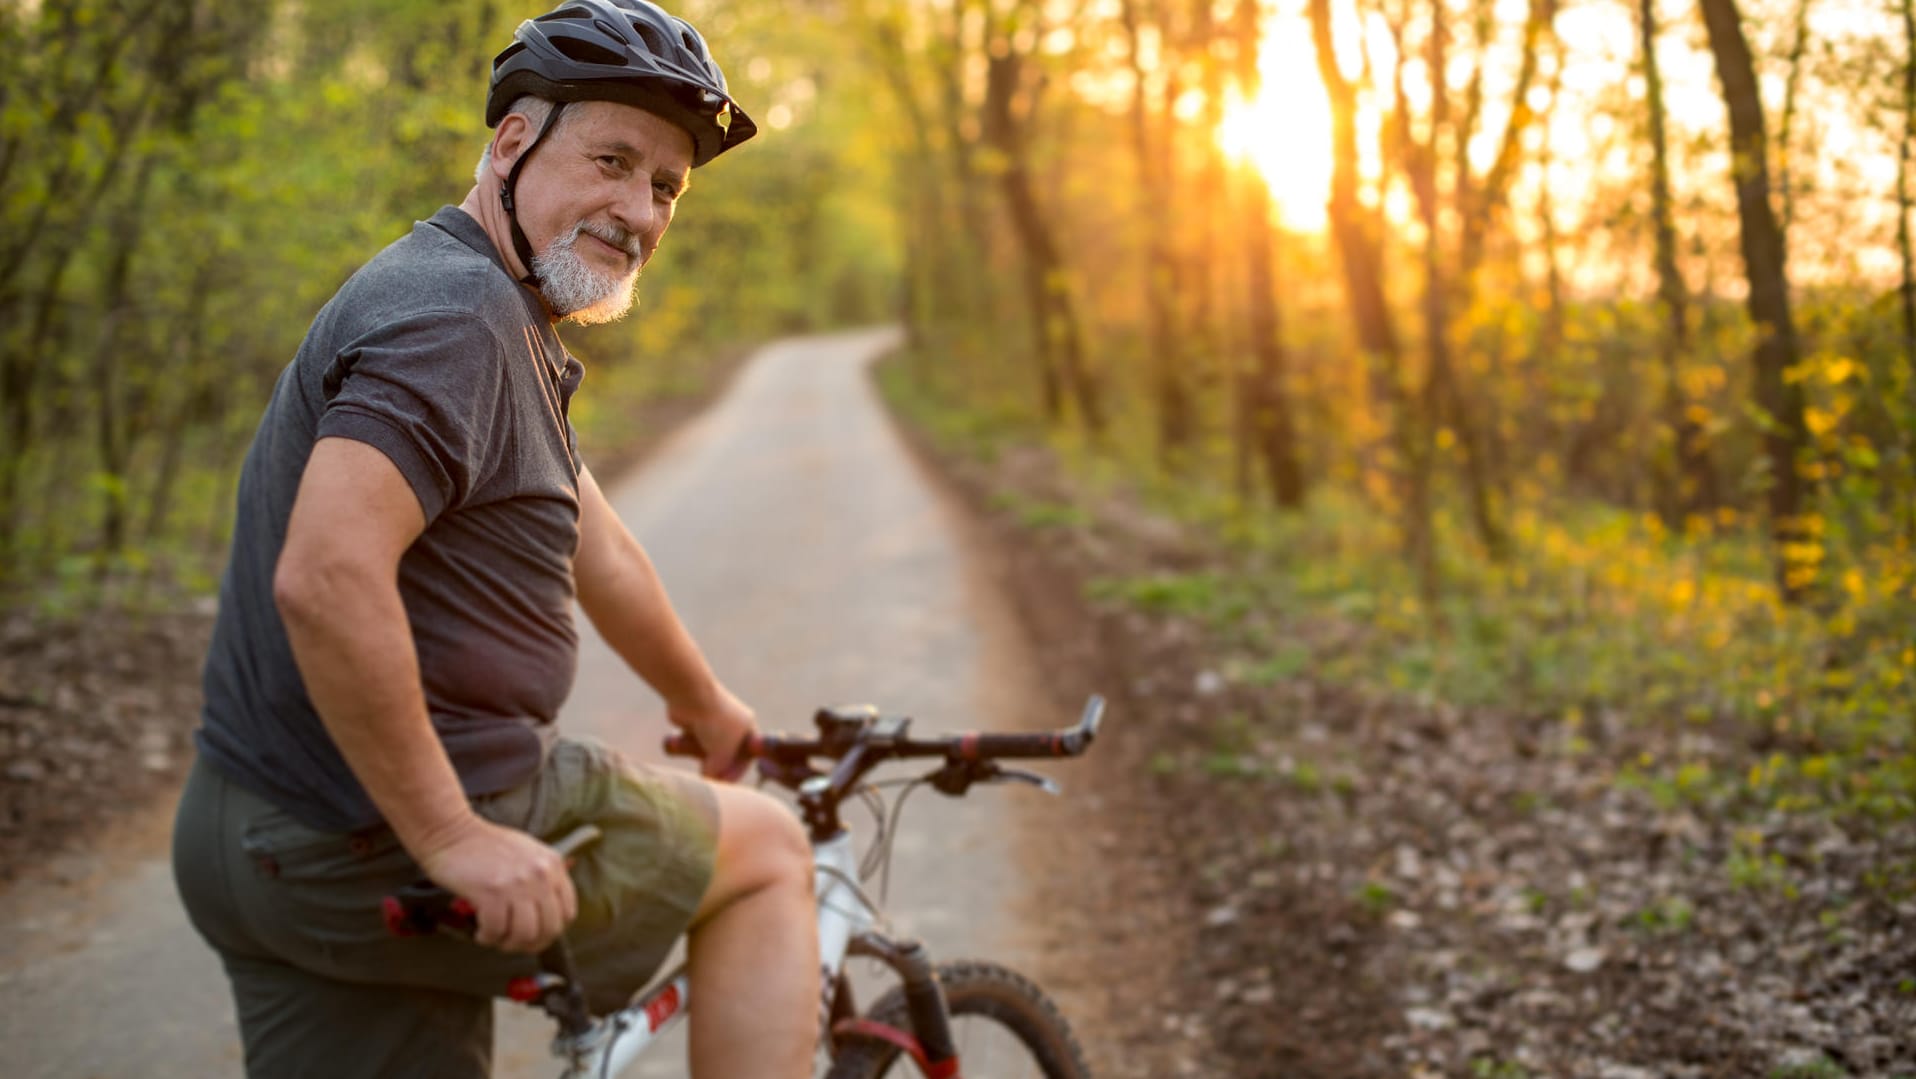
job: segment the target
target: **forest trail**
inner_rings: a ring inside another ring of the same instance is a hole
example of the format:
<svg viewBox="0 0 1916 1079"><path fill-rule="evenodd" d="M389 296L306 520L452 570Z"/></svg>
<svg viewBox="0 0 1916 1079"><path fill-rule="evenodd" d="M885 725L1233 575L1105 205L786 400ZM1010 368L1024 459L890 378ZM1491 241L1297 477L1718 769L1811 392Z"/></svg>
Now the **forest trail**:
<svg viewBox="0 0 1916 1079"><path fill-rule="evenodd" d="M802 729L818 704L866 700L920 717L919 728L1060 724L1071 717L1050 715L1011 611L990 589L964 539L963 511L940 496L901 443L868 383L867 367L896 337L882 330L780 342L754 356L716 407L666 443L635 476L605 479L610 498L659 566L680 612L730 686L756 707L766 728ZM127 826L0 894L0 983L11 1003L0 1015L9 1075L20 1077L219 1076L241 1072L230 1007L216 961L184 921L164 861L172 804L166 800ZM1012 929L1018 896L1012 815L1041 804L1034 793L989 791L960 805L921 795L898 842L892 902L901 930L922 936L941 958L983 953L1022 966L1034 965L1032 937ZM663 709L582 621L581 672L561 723L647 758L657 757ZM550 1075L545 1028L503 1005L496 1075ZM683 1075L676 1047L662 1048L637 1075Z"/></svg>

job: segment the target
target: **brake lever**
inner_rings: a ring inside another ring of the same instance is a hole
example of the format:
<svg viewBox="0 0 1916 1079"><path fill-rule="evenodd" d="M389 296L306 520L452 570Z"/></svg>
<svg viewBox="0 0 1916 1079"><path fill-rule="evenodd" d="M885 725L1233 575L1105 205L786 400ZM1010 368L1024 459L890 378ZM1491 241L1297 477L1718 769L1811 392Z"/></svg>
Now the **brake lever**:
<svg viewBox="0 0 1916 1079"><path fill-rule="evenodd" d="M1015 769L1000 768L996 769L995 774L983 777L987 782L1019 782L1034 786L1046 794L1057 795L1061 793L1061 788L1055 781L1041 774Z"/></svg>
<svg viewBox="0 0 1916 1079"><path fill-rule="evenodd" d="M952 760L924 780L942 793L951 796L962 796L974 783L1015 782L1029 784L1048 794L1059 794L1061 788L1049 778L1033 772L1006 768L992 761L966 761Z"/></svg>

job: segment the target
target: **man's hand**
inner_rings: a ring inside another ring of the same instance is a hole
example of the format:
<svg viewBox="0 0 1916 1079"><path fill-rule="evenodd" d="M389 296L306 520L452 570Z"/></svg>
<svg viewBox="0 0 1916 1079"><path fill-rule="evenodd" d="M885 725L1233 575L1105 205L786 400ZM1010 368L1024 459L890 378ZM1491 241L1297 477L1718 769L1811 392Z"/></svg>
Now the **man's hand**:
<svg viewBox="0 0 1916 1079"><path fill-rule="evenodd" d="M472 904L477 916L476 942L510 952L537 953L551 943L577 914L577 897L562 856L530 835L469 814L443 833L427 837L415 855L429 879Z"/></svg>
<svg viewBox="0 0 1916 1079"><path fill-rule="evenodd" d="M721 685L715 683L698 701L686 703L668 702L668 720L694 736L705 753L700 770L705 777L726 781L734 781L744 774L750 763L740 754L748 738L758 731L754 711Z"/></svg>

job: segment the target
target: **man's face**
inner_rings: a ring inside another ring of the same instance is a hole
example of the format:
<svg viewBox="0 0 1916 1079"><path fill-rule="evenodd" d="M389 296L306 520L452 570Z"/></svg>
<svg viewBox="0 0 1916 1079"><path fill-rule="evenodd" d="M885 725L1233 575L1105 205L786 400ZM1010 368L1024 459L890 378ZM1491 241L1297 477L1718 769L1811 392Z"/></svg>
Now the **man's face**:
<svg viewBox="0 0 1916 1079"><path fill-rule="evenodd" d="M639 272L658 247L686 187L694 150L689 133L650 112L612 102L590 101L568 105L560 127L541 144L520 175L515 195L518 219L535 253L533 268L540 274L545 301L559 315L586 324L616 320L630 309ZM537 129L527 124L519 145L528 142Z"/></svg>

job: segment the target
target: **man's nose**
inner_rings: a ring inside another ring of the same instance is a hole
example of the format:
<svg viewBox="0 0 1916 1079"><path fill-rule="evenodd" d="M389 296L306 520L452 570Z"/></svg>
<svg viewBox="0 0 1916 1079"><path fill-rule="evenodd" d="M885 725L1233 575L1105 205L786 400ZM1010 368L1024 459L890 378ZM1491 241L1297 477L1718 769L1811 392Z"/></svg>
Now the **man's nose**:
<svg viewBox="0 0 1916 1079"><path fill-rule="evenodd" d="M628 185L612 208L615 221L620 227L631 233L645 251L649 252L655 242L660 223L660 211L652 194L651 185L648 181L641 184Z"/></svg>

